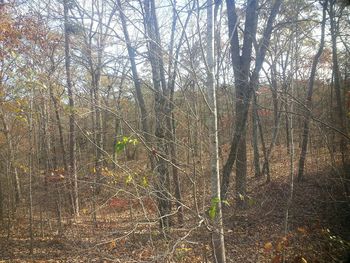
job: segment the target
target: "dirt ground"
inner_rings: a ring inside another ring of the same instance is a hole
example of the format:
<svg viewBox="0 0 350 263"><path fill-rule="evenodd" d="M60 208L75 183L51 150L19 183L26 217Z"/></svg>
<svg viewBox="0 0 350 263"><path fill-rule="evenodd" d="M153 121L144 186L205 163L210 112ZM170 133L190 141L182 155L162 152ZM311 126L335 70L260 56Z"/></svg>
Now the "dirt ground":
<svg viewBox="0 0 350 263"><path fill-rule="evenodd" d="M265 178L257 179L249 176L248 207L243 210L236 209L233 204L226 206L224 212L225 235L227 262L291 262L295 263L316 262L349 262L350 242L350 218L349 199L345 191L342 178L329 167L325 166L320 169L309 169L304 182L295 182L292 194L288 171L281 162L272 166L271 183L265 183ZM167 233L159 232L157 219L150 213L136 206L135 211L106 209L99 212L97 229L93 223L90 214L83 209L80 218L73 220L63 218L63 234L58 236L56 219L46 220L41 219L46 216L35 213L34 230L33 255L29 256L30 244L28 233L28 217L23 216L27 210L22 209L11 223L9 239L7 221L2 222L0 240L0 262L212 262L210 243L210 232L206 223L208 218L205 214L199 215L189 209L185 210L187 223L182 227L174 227ZM149 213L150 217L144 217L142 213ZM233 200L232 196L227 200Z"/></svg>

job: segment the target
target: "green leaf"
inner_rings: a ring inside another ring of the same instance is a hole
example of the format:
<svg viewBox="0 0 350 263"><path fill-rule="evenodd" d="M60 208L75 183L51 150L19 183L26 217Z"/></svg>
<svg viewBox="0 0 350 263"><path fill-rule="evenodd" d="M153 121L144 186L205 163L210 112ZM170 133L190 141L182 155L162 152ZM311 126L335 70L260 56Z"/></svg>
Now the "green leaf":
<svg viewBox="0 0 350 263"><path fill-rule="evenodd" d="M138 140L136 139L133 139L129 140L129 143L133 144L134 146L138 144Z"/></svg>
<svg viewBox="0 0 350 263"><path fill-rule="evenodd" d="M125 184L127 184L131 183L133 179L131 175L128 175L125 182L127 183Z"/></svg>
<svg viewBox="0 0 350 263"><path fill-rule="evenodd" d="M148 180L146 176L143 176L142 179L142 184L145 188L149 186L149 184Z"/></svg>
<svg viewBox="0 0 350 263"><path fill-rule="evenodd" d="M118 141L115 146L115 152L119 153L120 152L124 149L126 144L124 142Z"/></svg>
<svg viewBox="0 0 350 263"><path fill-rule="evenodd" d="M226 200L222 200L222 203L226 204L224 205L230 206L230 203Z"/></svg>
<svg viewBox="0 0 350 263"><path fill-rule="evenodd" d="M248 197L248 206L254 206L256 204L256 200L249 196Z"/></svg>
<svg viewBox="0 0 350 263"><path fill-rule="evenodd" d="M216 216L217 212L217 206L220 201L220 198L216 197L211 199L211 206L209 210L209 216L211 220L214 220Z"/></svg>
<svg viewBox="0 0 350 263"><path fill-rule="evenodd" d="M17 57L17 53L15 51L11 50L10 53L13 58Z"/></svg>
<svg viewBox="0 0 350 263"><path fill-rule="evenodd" d="M220 202L220 198L216 197L211 199L211 204L213 205L214 204L218 204Z"/></svg>
<svg viewBox="0 0 350 263"><path fill-rule="evenodd" d="M209 210L209 216L211 220L214 220L216 216L216 203L214 206L212 205Z"/></svg>
<svg viewBox="0 0 350 263"><path fill-rule="evenodd" d="M131 144L135 146L137 143L138 145L138 140L136 139L131 139L130 137L124 136L123 136L122 140L118 141L117 142L115 146L115 150L116 152L120 152L129 144Z"/></svg>

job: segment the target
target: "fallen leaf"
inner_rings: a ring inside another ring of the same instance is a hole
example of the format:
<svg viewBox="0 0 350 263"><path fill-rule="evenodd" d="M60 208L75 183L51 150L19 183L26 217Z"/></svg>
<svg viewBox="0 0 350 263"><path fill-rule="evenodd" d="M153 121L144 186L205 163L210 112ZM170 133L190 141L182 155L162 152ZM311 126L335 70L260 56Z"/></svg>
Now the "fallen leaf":
<svg viewBox="0 0 350 263"><path fill-rule="evenodd" d="M267 244L266 242L264 246L265 252L270 252L272 250L273 246L271 242L267 242Z"/></svg>
<svg viewBox="0 0 350 263"><path fill-rule="evenodd" d="M299 232L303 234L306 234L307 232L307 230L306 229L302 227L298 227L297 230Z"/></svg>
<svg viewBox="0 0 350 263"><path fill-rule="evenodd" d="M305 258L301 256L297 256L297 258L296 256L293 262L294 263L308 263L306 259Z"/></svg>
<svg viewBox="0 0 350 263"><path fill-rule="evenodd" d="M108 243L108 246L109 250L114 250L112 249L116 248L116 242L117 241L113 240L112 241Z"/></svg>
<svg viewBox="0 0 350 263"><path fill-rule="evenodd" d="M272 260L271 263L278 263L282 262L282 259L280 255L276 255Z"/></svg>
<svg viewBox="0 0 350 263"><path fill-rule="evenodd" d="M283 249L283 241L279 242L278 242L276 246L276 251L279 252Z"/></svg>

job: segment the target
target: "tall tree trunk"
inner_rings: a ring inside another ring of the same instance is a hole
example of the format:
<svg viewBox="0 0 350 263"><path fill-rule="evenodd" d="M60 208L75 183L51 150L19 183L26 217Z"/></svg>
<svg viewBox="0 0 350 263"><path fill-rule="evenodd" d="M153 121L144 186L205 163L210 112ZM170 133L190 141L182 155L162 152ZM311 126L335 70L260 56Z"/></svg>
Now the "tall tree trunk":
<svg viewBox="0 0 350 263"><path fill-rule="evenodd" d="M158 200L158 206L160 214L160 227L163 229L167 229L170 225L169 217L171 208L169 188L170 182L168 165L165 158L168 156L168 150L166 149L165 134L164 130L166 123L166 118L167 114L165 104L166 101L163 92L166 90L164 74L161 74L161 69L165 69L159 64L161 60L157 57L162 55L158 47L160 43L159 39L156 35L155 29L157 28L157 23L155 15L155 7L153 1L144 1L145 12L146 14L145 21L145 25L147 29L147 33L151 40L148 47L149 51L150 60L152 68L153 83L155 90L155 102L156 124L156 130L155 134L157 139L157 149L154 149L154 155L149 154L152 170L156 169L158 176L157 190ZM132 46L127 28L125 15L122 9L120 0L116 0L120 11L120 16L129 57L137 99L140 110L143 133L146 143L151 143L153 142L147 120L147 113L145 104L141 90L141 85L137 70L135 59L135 51Z"/></svg>
<svg viewBox="0 0 350 263"><path fill-rule="evenodd" d="M177 71L177 65L178 51L174 63L174 42L176 26L177 19L176 0L173 3L173 12L171 32L169 52L168 75L168 80L167 87L170 91L169 97L168 108L167 110L169 115L167 119L167 130L166 135L168 142L169 154L169 158L171 161L171 167L170 171L173 179L174 190L176 199L176 206L178 219L178 223L182 226L184 222L183 215L183 211L181 190L179 177L178 173L178 169L176 141L176 129L174 116L173 112L174 104L174 98L175 82ZM173 64L175 64L173 71Z"/></svg>
<svg viewBox="0 0 350 263"><path fill-rule="evenodd" d="M176 127L174 115L172 113L172 121L171 125L172 131L172 139L170 147L171 160L172 164L172 174L174 186L176 202L176 207L178 211L178 223L181 227L184 223L184 214L182 202L182 197L180 179L179 177L177 165L178 165L177 159L176 140Z"/></svg>
<svg viewBox="0 0 350 263"><path fill-rule="evenodd" d="M218 130L218 118L216 94L216 90L214 78L215 70L214 45L214 29L215 25L214 14L214 5L213 0L208 0L207 3L207 66L208 64L207 73L207 78L208 100L210 108L209 123L209 132L211 168L211 212L213 212L211 215L213 222L212 242L214 259L216 263L222 263L226 262L224 238L222 211L221 193L219 163L219 153Z"/></svg>
<svg viewBox="0 0 350 263"><path fill-rule="evenodd" d="M260 117L256 112L257 124L259 130L261 142L264 159L264 164L266 163L265 169L266 179L267 183L270 182L270 177L269 164L268 153L266 147L263 130L260 118ZM256 94L253 95L256 96ZM264 173L264 170L263 171Z"/></svg>
<svg viewBox="0 0 350 263"><path fill-rule="evenodd" d="M95 179L95 193L99 194L101 190L101 183L102 161L103 146L102 125L102 115L100 97L100 83L102 62L102 58L104 45L102 36L103 34L102 25L103 25L101 12L98 1L96 4L96 13L98 14L98 18L97 35L95 40L97 47L97 55L96 62L94 65L92 52L93 48L92 43L94 32L89 32L89 62L91 78L91 85L93 97L93 105L92 105L95 115L94 129L95 133L94 139L95 155L95 172L96 170Z"/></svg>
<svg viewBox="0 0 350 263"><path fill-rule="evenodd" d="M328 0L324 0L322 4L323 8L322 20L321 29L321 35L320 44L317 52L313 60L308 86L307 96L305 105L306 109L306 114L303 127L302 136L302 144L300 156L299 160L298 175L297 180L300 181L304 178L304 168L307 150L308 141L309 135L309 131L310 121L312 113L312 99L314 83L316 74L317 66L320 57L323 51L324 45L325 30L326 16L326 11Z"/></svg>
<svg viewBox="0 0 350 263"><path fill-rule="evenodd" d="M30 102L30 110L28 119L29 129L29 134L28 132L29 138L29 165L28 163L29 171L29 234L30 240L29 245L30 255L33 256L33 237L34 239L33 230L33 202L32 183L33 179L34 161L34 149L33 144L34 136L35 136L33 132L33 102L34 92L32 87L30 97L31 95Z"/></svg>
<svg viewBox="0 0 350 263"><path fill-rule="evenodd" d="M253 103L252 116L253 140L253 144L254 160L253 158L255 176L257 177L261 177L260 164L259 148L258 141L258 127L257 114L258 116L257 109L257 99L255 93L253 96Z"/></svg>
<svg viewBox="0 0 350 263"><path fill-rule="evenodd" d="M346 128L344 114L343 105L341 95L341 85L339 65L338 61L337 42L337 36L339 32L335 18L336 14L334 9L336 4L336 0L330 0L329 11L330 22L331 30L332 54L333 69L334 83L334 87L336 99L336 107L338 119L338 124L342 132L346 133ZM340 149L342 156L342 163L345 170L349 164L348 161L347 142L343 136L341 136L340 143Z"/></svg>
<svg viewBox="0 0 350 263"><path fill-rule="evenodd" d="M269 45L274 21L281 4L281 0L274 1L262 38L257 51L255 65L254 69L249 81L252 50L252 43L256 35L257 13L257 1L250 1L247 6L243 43L242 50L242 54L240 57L240 47L237 26L238 28L238 18L236 13L235 0L226 0L228 16L228 24L232 65L234 70L236 91L236 123L234 135L231 144L230 152L227 160L223 168L222 187L221 195L224 200L229 186L230 175L233 166L237 158L236 169L236 198L238 206L244 206L244 197L246 189L246 145L245 141L246 133L246 124L250 102L254 88L257 86L259 74Z"/></svg>
<svg viewBox="0 0 350 263"><path fill-rule="evenodd" d="M132 46L126 22L126 18L122 8L121 2L120 0L116 0L119 10L122 27L129 58L130 62L136 96L137 101L141 116L141 122L143 133L146 143L152 143L152 138L150 133L150 129L148 123L148 119L147 115L148 115L144 99L141 89L141 84L138 72L136 65L136 61L135 48ZM151 165L153 162L153 157L150 157ZM154 165L151 166L154 167Z"/></svg>
<svg viewBox="0 0 350 263"><path fill-rule="evenodd" d="M96 194L99 194L101 190L101 180L102 158L103 145L102 128L102 115L100 107L99 85L100 79L100 74L98 69L95 69L92 73L92 81L93 97L93 101L94 101L93 105L95 116L95 121L94 126L95 134L94 139L95 137L95 146L94 144L95 150L95 169L96 173L95 176L96 182L95 186L96 190Z"/></svg>
<svg viewBox="0 0 350 263"><path fill-rule="evenodd" d="M61 150L62 158L63 165L66 173L68 173L68 166L64 141L63 128L59 111L59 108L57 99L54 94L52 89L52 85L49 85L49 89L50 97L52 101L54 108L55 115L57 128L58 128L59 136L59 141Z"/></svg>
<svg viewBox="0 0 350 263"><path fill-rule="evenodd" d="M247 156L246 141L246 124L250 99L252 94L249 82L250 68L253 40L256 35L257 13L256 14L257 5L257 1L253 0L248 3L246 13L245 26L242 50L242 54L240 57L240 47L237 28L238 26L238 18L236 13L235 2L234 0L226 0L228 16L228 22L230 42L232 65L234 69L235 83L236 90L235 94L236 102L235 107L236 115L235 130L234 137L232 141L229 156L224 166L223 172L222 193L223 199L227 193L229 178L234 163L237 159L236 166L236 197L237 205L241 207L244 206L244 197L246 193Z"/></svg>
<svg viewBox="0 0 350 263"><path fill-rule="evenodd" d="M126 74L126 65L125 65L123 70L121 82L120 82L118 95L117 98L114 94L114 100L116 103L116 109L117 115L114 119L114 136L113 147L112 152L113 152L112 156L113 162L113 167L116 168L117 162L116 148L118 141L118 137L119 131L121 127L122 124L121 121L122 118L121 113L122 115L121 99L123 91L123 85L125 80Z"/></svg>
<svg viewBox="0 0 350 263"><path fill-rule="evenodd" d="M15 151L12 138L10 134L10 131L7 124L4 114L0 111L0 118L3 124L3 132L5 136L8 146L8 154L10 161L10 170L13 175L11 178L11 181L13 185L14 189L15 201L17 205L20 201L21 197L21 189L18 172L17 168L15 164Z"/></svg>
<svg viewBox="0 0 350 263"><path fill-rule="evenodd" d="M50 125L50 109L49 105L43 108L47 110L42 114L45 116L43 122L44 120L43 128L45 136L44 144L44 148L45 156L44 155L45 163L45 170L47 175L51 173L52 171L57 169L57 158L54 152L52 156L51 145L51 134L47 126ZM54 192L55 196L55 201L57 217L58 235L61 236L62 234L62 208L61 195L60 191L61 185L58 183L56 183ZM53 105L56 113L56 118L58 115L58 124L61 125L58 110L57 105ZM63 155L63 162L65 163L64 170L66 174L68 171L66 165L67 165L65 155ZM51 84L49 90L49 95L51 98L53 97ZM63 135L60 139L63 139L60 143L64 153ZM46 194L48 198L51 193L49 193L48 189L46 184ZM42 211L40 211L40 212L42 216ZM57 102L55 99L56 103L57 104ZM43 231L42 234L43 237Z"/></svg>
<svg viewBox="0 0 350 263"><path fill-rule="evenodd" d="M168 103L169 95L169 91L165 79L162 50L156 13L155 0L144 0L145 19L145 23L148 39L149 37L148 48L149 60L151 65L153 85L155 92L155 135L157 139L157 173L158 180L157 184L158 192L158 205L160 213L160 224L161 228L166 229L170 226L170 220L169 216L171 211L170 180L169 166L166 160L169 155L169 149L167 146L168 142L168 138L166 130L172 128L167 125L171 117Z"/></svg>
<svg viewBox="0 0 350 263"><path fill-rule="evenodd" d="M176 23L178 18L178 14L176 8L176 0L173 3L173 17L171 33L170 46L169 51L168 80L168 88L170 91L170 96L168 105L169 109L168 108L170 118L168 118L167 127L168 125L168 136L170 153L170 157L172 165L172 173L173 181L175 192L176 204L178 211L178 223L183 226L184 220L181 187L178 172L177 152L176 143L176 129L175 120L173 112L174 104L174 98L175 84L176 76L178 68L178 61L180 50L186 30L188 24L191 16L191 12L188 12L185 22L183 26L179 42L174 55L174 43L176 28ZM195 4L195 0L193 3L192 9L193 11Z"/></svg>
<svg viewBox="0 0 350 263"><path fill-rule="evenodd" d="M68 0L63 0L64 10L64 39L65 61L66 78L68 95L69 105L69 152L70 160L69 158L70 170L70 178L73 182L73 208L75 216L79 216L79 211L78 188L78 181L76 167L77 163L76 162L76 146L75 123L74 101L73 92L73 88L71 78L71 65L70 42L70 28L68 16L69 9L68 4L69 6Z"/></svg>
<svg viewBox="0 0 350 263"><path fill-rule="evenodd" d="M271 81L270 79L272 97L273 105L273 113L274 123L273 132L270 144L267 150L266 157L263 164L262 173L266 175L266 181L270 183L270 178L269 159L278 136L280 121L281 114L283 107L283 106L282 102L279 108L278 99L278 89L277 78L276 61L273 61L271 67Z"/></svg>

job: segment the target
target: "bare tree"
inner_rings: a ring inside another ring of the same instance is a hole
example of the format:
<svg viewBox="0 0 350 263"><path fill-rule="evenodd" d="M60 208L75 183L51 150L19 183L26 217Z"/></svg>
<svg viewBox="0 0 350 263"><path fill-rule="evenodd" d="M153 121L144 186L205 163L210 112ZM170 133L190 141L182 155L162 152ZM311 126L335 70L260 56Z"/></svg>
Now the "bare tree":
<svg viewBox="0 0 350 263"><path fill-rule="evenodd" d="M2 130L5 136L8 146L8 154L10 167L10 171L12 171L14 175L11 179L12 183L14 187L15 199L16 204L20 203L21 195L21 189L20 185L18 172L17 168L15 164L15 149L13 143L13 139L10 133L9 127L4 115L1 109L0 110L0 118L2 122L3 128Z"/></svg>
<svg viewBox="0 0 350 263"><path fill-rule="evenodd" d="M218 124L218 118L215 80L215 59L214 52L215 48L214 29L215 25L214 14L214 4L212 0L208 0L207 3L207 67L207 78L208 100L210 109L209 122L209 131L211 167L211 208L213 224L212 240L214 260L218 263L226 263L224 238L224 234L222 212L221 192L220 179L219 151ZM216 5L218 5L217 1Z"/></svg>
<svg viewBox="0 0 350 263"><path fill-rule="evenodd" d="M117 3L119 11L121 23L127 49L130 62L136 96L137 101L141 116L141 123L143 132L143 136L149 144L151 141L150 130L148 122L147 111L143 95L141 89L141 82L137 68L136 63L136 54L135 49L132 45L127 26L125 13L124 12L120 0L117 0Z"/></svg>
<svg viewBox="0 0 350 263"><path fill-rule="evenodd" d="M339 31L338 24L336 20L336 0L329 0L329 7L328 12L330 20L331 37L332 49L332 60L333 64L332 71L334 78L334 85L336 100L336 108L338 119L338 125L340 126L340 130L346 133L346 129L342 99L341 88L341 79L339 67L337 47L337 36L339 35ZM341 149L343 167L346 168L348 160L347 144L347 140L341 135L340 144L340 151Z"/></svg>
<svg viewBox="0 0 350 263"><path fill-rule="evenodd" d="M29 223L29 233L30 241L29 252L32 257L33 254L33 243L34 239L33 226L33 198L32 185L33 181L34 165L34 135L35 137L34 133L33 112L33 103L34 89L32 88L31 87L30 110L28 118L29 130L29 152L30 150L29 159L29 165L28 163L29 171Z"/></svg>
<svg viewBox="0 0 350 263"><path fill-rule="evenodd" d="M157 139L157 165L156 169L158 177L157 187L159 208L161 219L161 228L168 228L170 224L169 216L171 211L170 195L170 173L167 161L166 160L169 155L169 150L167 146L167 129L172 128L168 126L169 122L168 120L171 116L169 110L169 103L168 99L169 95L169 90L166 83L164 63L163 58L163 54L156 11L155 0L144 0L144 8L145 12L144 19L148 40L147 46L148 48L148 56L152 70L152 78L155 95L155 135Z"/></svg>
<svg viewBox="0 0 350 263"><path fill-rule="evenodd" d="M70 24L68 15L69 9L69 0L63 0L64 14L64 40L65 62L66 78L67 86L67 90L69 102L69 151L70 177L73 183L73 208L75 216L79 216L79 210L78 187L78 182L76 165L76 146L75 123L75 119L73 87L71 77L71 63L70 40L70 34L72 33L72 29Z"/></svg>
<svg viewBox="0 0 350 263"><path fill-rule="evenodd" d="M256 51L255 65L252 74L250 71L252 54L253 50L252 47L256 37L258 13L257 12L258 4L256 0L249 1L246 10L245 25L243 35L243 44L241 49L239 39L238 28L239 18L237 14L235 0L226 0L228 19L228 24L230 43L231 57L235 80L236 96L236 123L234 135L231 142L231 146L228 158L223 168L222 189L221 197L225 198L227 193L231 171L236 160L236 198L238 206L244 206L244 201L246 193L247 161L246 136L246 123L253 90L258 84L259 75L269 44L274 22L282 1L278 0L273 2L262 37Z"/></svg>
<svg viewBox="0 0 350 263"><path fill-rule="evenodd" d="M308 86L306 101L305 105L306 109L306 114L304 122L303 130L302 135L302 144L300 156L299 161L298 173L297 180L300 181L304 178L304 168L306 156L309 137L310 121L312 113L312 98L315 78L316 74L317 66L320 57L323 51L324 45L325 30L326 18L326 12L328 0L326 0L321 3L323 8L321 27L321 35L320 44L318 50L313 59Z"/></svg>

